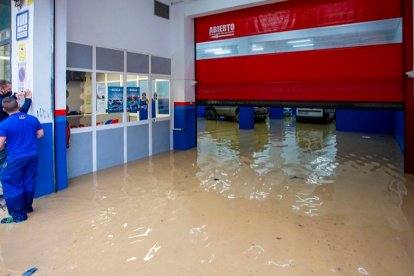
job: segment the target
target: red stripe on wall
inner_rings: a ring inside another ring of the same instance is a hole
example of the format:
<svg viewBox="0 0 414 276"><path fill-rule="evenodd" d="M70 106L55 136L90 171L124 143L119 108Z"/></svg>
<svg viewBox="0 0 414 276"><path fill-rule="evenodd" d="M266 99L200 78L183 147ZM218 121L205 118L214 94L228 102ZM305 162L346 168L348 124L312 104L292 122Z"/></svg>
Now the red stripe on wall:
<svg viewBox="0 0 414 276"><path fill-rule="evenodd" d="M191 106L195 105L195 102L174 102L174 106Z"/></svg>
<svg viewBox="0 0 414 276"><path fill-rule="evenodd" d="M392 0L293 0L284 2L272 4L202 17L196 19L196 43L230 38L285 31L337 25L346 24L401 17L402 14L400 1ZM227 27L217 34L225 36L217 38L212 38L210 32L211 26L212 28L234 23L234 32L227 30Z"/></svg>
<svg viewBox="0 0 414 276"><path fill-rule="evenodd" d="M66 116L66 109L61 109L63 110L55 110L55 117L60 116Z"/></svg>

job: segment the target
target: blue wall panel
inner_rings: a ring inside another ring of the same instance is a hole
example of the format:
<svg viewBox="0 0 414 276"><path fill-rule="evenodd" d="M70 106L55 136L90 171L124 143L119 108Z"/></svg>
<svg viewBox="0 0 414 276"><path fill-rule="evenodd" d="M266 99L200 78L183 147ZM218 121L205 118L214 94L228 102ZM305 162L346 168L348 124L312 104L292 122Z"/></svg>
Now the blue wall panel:
<svg viewBox="0 0 414 276"><path fill-rule="evenodd" d="M56 150L55 155L56 165L55 163L56 169L56 187L57 191L68 188L67 173L67 162L66 151L67 153L66 144L66 116L60 116L55 118L55 148Z"/></svg>
<svg viewBox="0 0 414 276"><path fill-rule="evenodd" d="M128 162L149 156L149 129L148 125L139 125L137 126L132 126L127 128L127 160Z"/></svg>
<svg viewBox="0 0 414 276"><path fill-rule="evenodd" d="M123 128L117 128L113 129L109 129L97 131L97 169L99 170L110 167L122 164L124 163L124 139Z"/></svg>
<svg viewBox="0 0 414 276"><path fill-rule="evenodd" d="M174 150L186 150L195 147L197 139L196 137L197 133L196 126L196 110L195 106L174 106L174 123L173 140Z"/></svg>
<svg viewBox="0 0 414 276"><path fill-rule="evenodd" d="M72 133L70 141L70 146L67 152L67 173L69 179L78 176L89 173L93 171L92 146L92 132L88 132L84 133L80 133L74 134Z"/></svg>
<svg viewBox="0 0 414 276"><path fill-rule="evenodd" d="M355 132L376 133L381 133L394 134L395 111L376 110L342 110L336 109L336 127L338 131L351 131Z"/></svg>
<svg viewBox="0 0 414 276"><path fill-rule="evenodd" d="M169 121L164 121L154 122L152 132L152 147L153 155L164 152L169 151L170 151L170 121L168 120Z"/></svg>
<svg viewBox="0 0 414 276"><path fill-rule="evenodd" d="M401 151L404 153L404 112L400 111L396 111L398 112L395 112L395 138L400 147Z"/></svg>
<svg viewBox="0 0 414 276"><path fill-rule="evenodd" d="M52 122L47 124L42 124L44 131L44 137L39 140L39 163L37 172L36 183L36 190L35 197L37 197L55 192L54 175L54 160L53 139L54 135Z"/></svg>

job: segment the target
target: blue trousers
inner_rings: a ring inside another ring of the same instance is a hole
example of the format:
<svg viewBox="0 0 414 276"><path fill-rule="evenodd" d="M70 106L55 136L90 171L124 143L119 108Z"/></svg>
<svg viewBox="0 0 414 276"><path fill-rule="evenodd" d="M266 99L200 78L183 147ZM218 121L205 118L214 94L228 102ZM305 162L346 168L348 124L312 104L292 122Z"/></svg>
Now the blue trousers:
<svg viewBox="0 0 414 276"><path fill-rule="evenodd" d="M2 171L1 180L3 187L3 192L6 202L9 214L12 216L15 222L23 221L27 219L27 212L33 211L32 206L35 190L35 179L37 172L38 160L38 156L32 156L11 160L8 158L7 162Z"/></svg>

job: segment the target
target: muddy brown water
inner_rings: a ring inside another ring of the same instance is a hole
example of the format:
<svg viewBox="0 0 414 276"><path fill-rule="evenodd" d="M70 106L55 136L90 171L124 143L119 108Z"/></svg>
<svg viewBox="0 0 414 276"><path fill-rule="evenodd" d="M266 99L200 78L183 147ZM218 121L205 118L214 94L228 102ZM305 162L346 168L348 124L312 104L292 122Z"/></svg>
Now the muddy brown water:
<svg viewBox="0 0 414 276"><path fill-rule="evenodd" d="M70 180L67 190L35 200L35 211L25 223L0 226L0 275L20 275L31 267L39 268L35 275L339 275L414 275L414 177L403 174L403 157L393 137L389 135L336 132L335 125L297 124L288 119L256 124L254 130L239 130L234 122L198 120L198 149L166 153ZM0 208L0 218L7 215Z"/></svg>

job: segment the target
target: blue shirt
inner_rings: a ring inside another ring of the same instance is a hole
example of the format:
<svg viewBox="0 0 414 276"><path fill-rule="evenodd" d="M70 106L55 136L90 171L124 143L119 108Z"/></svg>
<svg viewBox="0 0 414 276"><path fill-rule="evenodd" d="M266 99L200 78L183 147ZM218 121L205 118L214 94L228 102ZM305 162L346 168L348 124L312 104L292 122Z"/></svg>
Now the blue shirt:
<svg viewBox="0 0 414 276"><path fill-rule="evenodd" d="M6 137L6 151L8 156L7 159L12 160L21 158L25 157L36 156L38 153L38 144L37 131L42 129L39 121L36 117L20 112L11 115L2 122L0 124L0 137Z"/></svg>

